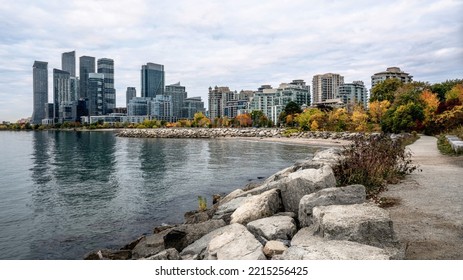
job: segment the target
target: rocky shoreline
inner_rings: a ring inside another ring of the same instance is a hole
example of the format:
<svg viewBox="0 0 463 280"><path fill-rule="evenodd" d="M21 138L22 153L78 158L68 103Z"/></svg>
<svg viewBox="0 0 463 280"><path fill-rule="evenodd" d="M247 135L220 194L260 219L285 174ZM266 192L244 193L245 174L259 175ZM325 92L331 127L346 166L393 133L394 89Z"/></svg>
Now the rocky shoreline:
<svg viewBox="0 0 463 280"><path fill-rule="evenodd" d="M152 235L143 236L118 250L101 249L87 254L84 259L139 259L162 260L240 260L248 259L261 260L323 260L340 259L344 260L391 259L403 259L405 250L396 237L389 212L366 200L365 187L360 185L337 187L332 165L341 157L339 148L330 148L316 153L313 158L301 161L269 177L262 183L252 188L238 189L220 199L207 211L195 211L185 214L185 220L183 224L155 228ZM146 135L156 130L128 130L128 134L119 136L132 137L127 135ZM257 133L274 133L261 130Z"/></svg>
<svg viewBox="0 0 463 280"><path fill-rule="evenodd" d="M350 140L362 133L340 132L316 131L297 131L291 132L284 128L157 128L155 129L125 129L118 132L117 136L121 137L144 138L201 138L205 139L214 138L230 138L234 137L251 138L299 138L322 139L329 139Z"/></svg>

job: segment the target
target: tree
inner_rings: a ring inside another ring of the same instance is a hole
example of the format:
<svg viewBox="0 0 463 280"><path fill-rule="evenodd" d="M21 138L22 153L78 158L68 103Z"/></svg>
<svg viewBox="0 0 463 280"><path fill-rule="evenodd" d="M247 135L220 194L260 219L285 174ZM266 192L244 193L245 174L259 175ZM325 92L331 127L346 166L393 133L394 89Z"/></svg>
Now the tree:
<svg viewBox="0 0 463 280"><path fill-rule="evenodd" d="M395 91L401 86L404 84L398 79L388 79L386 80L381 82L374 86L371 91L370 102L375 101L380 101L387 100L391 102L391 104L394 100Z"/></svg>
<svg viewBox="0 0 463 280"><path fill-rule="evenodd" d="M434 119L435 115L440 103L437 94L433 93L429 90L425 90L421 93L420 97L422 101L424 104L424 111L425 123L429 123Z"/></svg>
<svg viewBox="0 0 463 280"><path fill-rule="evenodd" d="M327 124L327 130L336 131L341 132L339 131L344 131L348 129L348 126L350 117L346 109L344 108L338 108L327 113L328 119L326 126Z"/></svg>
<svg viewBox="0 0 463 280"><path fill-rule="evenodd" d="M423 110L422 105L411 102L410 103L396 107L390 108L386 113L382 120L381 127L384 132L388 132L397 133L405 132L418 131L422 130L422 122L424 119L424 114Z"/></svg>
<svg viewBox="0 0 463 280"><path fill-rule="evenodd" d="M304 130L318 130L319 128L319 124L322 123L326 115L321 110L314 108L310 109L307 109L303 112L300 114L296 116L295 120L299 126L300 127ZM313 122L316 121L315 123Z"/></svg>
<svg viewBox="0 0 463 280"><path fill-rule="evenodd" d="M353 130L358 131L366 131L367 129L367 124L368 116L361 105L356 105L358 106L355 106L351 116L352 126Z"/></svg>
<svg viewBox="0 0 463 280"><path fill-rule="evenodd" d="M378 124L381 122L382 118L391 105L391 103L387 100L380 101L376 100L377 101L370 102L369 105L369 112L370 118L372 122Z"/></svg>
<svg viewBox="0 0 463 280"><path fill-rule="evenodd" d="M296 102L292 101L291 101L287 103L284 110L287 115L293 115L297 114L302 113L302 109L301 108Z"/></svg>
<svg viewBox="0 0 463 280"><path fill-rule="evenodd" d="M453 80L448 80L444 82L440 83L433 84L430 89L432 92L436 93L438 97L441 102L445 101L446 98L445 97L446 93L452 89L455 85L459 84L463 84L463 80L461 79L457 79Z"/></svg>
<svg viewBox="0 0 463 280"><path fill-rule="evenodd" d="M248 113L244 113L246 114L241 114L236 117L235 120L238 122L240 127L247 127L252 126L252 118L250 114Z"/></svg>
<svg viewBox="0 0 463 280"><path fill-rule="evenodd" d="M198 112L194 114L194 118L192 126L201 127L208 127L210 123L210 121L202 112Z"/></svg>
<svg viewBox="0 0 463 280"><path fill-rule="evenodd" d="M446 100L446 101L455 100L459 100L461 104L462 102L463 104L463 84L457 84L450 90L445 94Z"/></svg>

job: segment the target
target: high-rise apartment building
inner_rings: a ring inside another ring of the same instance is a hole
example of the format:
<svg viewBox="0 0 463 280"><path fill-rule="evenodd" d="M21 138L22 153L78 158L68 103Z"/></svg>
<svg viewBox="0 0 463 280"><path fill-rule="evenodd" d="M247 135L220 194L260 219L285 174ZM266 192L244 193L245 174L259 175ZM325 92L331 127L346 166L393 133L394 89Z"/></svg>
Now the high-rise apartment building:
<svg viewBox="0 0 463 280"><path fill-rule="evenodd" d="M363 81L354 81L351 83L345 83L339 87L339 97L348 109L351 110L355 105L360 104L365 108L367 108L368 102L368 91L364 85Z"/></svg>
<svg viewBox="0 0 463 280"><path fill-rule="evenodd" d="M62 70L68 72L69 72L71 77L76 77L76 60L75 51L70 51L72 52L66 52L62 54Z"/></svg>
<svg viewBox="0 0 463 280"><path fill-rule="evenodd" d="M79 89L80 93L80 98L87 98L88 82L89 74L91 73L95 73L95 57L85 56L83 56L79 58L80 85Z"/></svg>
<svg viewBox="0 0 463 280"><path fill-rule="evenodd" d="M398 67L389 67L385 71L377 73L371 76L371 86L372 88L377 84L388 79L392 79L393 78L398 79L404 83L407 83L412 82L413 75L412 77L409 73L406 73L403 71Z"/></svg>
<svg viewBox="0 0 463 280"><path fill-rule="evenodd" d="M212 120L225 116L226 116L225 111L226 106L229 101L236 100L235 96L235 92L231 91L228 87L219 87L215 86L213 90L212 87L209 87L208 99L209 105L209 118Z"/></svg>
<svg viewBox="0 0 463 280"><path fill-rule="evenodd" d="M172 105L172 115L174 118L178 118L178 119L182 117L182 113L183 103L184 101L187 97L187 93L185 87L180 85L180 81L178 83L166 86L165 88L165 92L164 94L171 97Z"/></svg>
<svg viewBox="0 0 463 280"><path fill-rule="evenodd" d="M33 111L31 121L32 124L41 124L42 120L46 118L46 105L48 102L48 62L35 61L33 65Z"/></svg>
<svg viewBox="0 0 463 280"><path fill-rule="evenodd" d="M98 73L89 73L88 76L87 92L88 94L88 110L89 116L95 116L104 115L103 111L104 95L105 86L104 85L104 74Z"/></svg>
<svg viewBox="0 0 463 280"><path fill-rule="evenodd" d="M313 98L313 104L315 105L333 102L334 99L339 99L339 86L344 83L344 77L338 74L330 73L325 74L314 75L312 82Z"/></svg>
<svg viewBox="0 0 463 280"><path fill-rule="evenodd" d="M70 74L69 72L57 69L53 69L53 96L54 110L54 114L53 118L55 123L61 123L72 120L72 99L70 87Z"/></svg>
<svg viewBox="0 0 463 280"><path fill-rule="evenodd" d="M114 59L102 58L97 60L97 72L104 75L104 81L103 104L103 113L104 115L112 113L116 107L116 91L114 85Z"/></svg>
<svg viewBox="0 0 463 280"><path fill-rule="evenodd" d="M194 114L198 112L202 112L205 113L204 103L201 98L202 97L189 97L191 98L186 98L183 103L182 114L182 118L188 119L192 119L194 118Z"/></svg>
<svg viewBox="0 0 463 280"><path fill-rule="evenodd" d="M128 109L128 105L131 99L135 97L136 97L136 88L134 87L127 87L126 94L126 106Z"/></svg>
<svg viewBox="0 0 463 280"><path fill-rule="evenodd" d="M165 79L164 66L159 64L151 63L147 63L146 65L142 65L141 74L141 97L154 97L157 95L164 95Z"/></svg>

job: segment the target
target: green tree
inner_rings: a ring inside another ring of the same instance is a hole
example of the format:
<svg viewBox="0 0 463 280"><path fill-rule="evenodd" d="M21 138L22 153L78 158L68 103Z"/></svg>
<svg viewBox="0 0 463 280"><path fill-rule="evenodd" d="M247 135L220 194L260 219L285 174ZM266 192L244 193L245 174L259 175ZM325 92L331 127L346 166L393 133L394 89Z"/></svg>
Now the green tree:
<svg viewBox="0 0 463 280"><path fill-rule="evenodd" d="M401 86L404 84L398 79L388 79L386 80L381 82L374 86L371 91L370 102L387 100L391 102L391 104L394 100L395 95L395 91Z"/></svg>
<svg viewBox="0 0 463 280"><path fill-rule="evenodd" d="M292 101L291 101L287 103L284 109L285 113L288 115L293 115L297 114L302 113L302 109L301 108L296 102Z"/></svg>
<svg viewBox="0 0 463 280"><path fill-rule="evenodd" d="M418 131L422 130L422 123L425 117L423 107L419 104L411 102L410 103L393 108L389 109L384 116L381 123L381 127L384 132L388 132L397 133L405 132Z"/></svg>
<svg viewBox="0 0 463 280"><path fill-rule="evenodd" d="M444 82L440 83L433 84L430 88L431 91L437 94L438 97L441 102L445 101L446 99L446 93L452 89L455 85L459 84L463 84L463 79L457 79L453 80L448 80Z"/></svg>

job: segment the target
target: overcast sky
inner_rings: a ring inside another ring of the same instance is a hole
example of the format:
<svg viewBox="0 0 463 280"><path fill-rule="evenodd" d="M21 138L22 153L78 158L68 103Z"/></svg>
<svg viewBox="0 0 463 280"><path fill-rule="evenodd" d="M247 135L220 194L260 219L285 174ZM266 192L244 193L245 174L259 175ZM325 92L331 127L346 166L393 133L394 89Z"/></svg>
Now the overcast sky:
<svg viewBox="0 0 463 280"><path fill-rule="evenodd" d="M186 87L189 96L201 96L207 105L208 86L228 86L233 90L249 89L254 90L264 83L274 86L297 79L304 79L310 86L313 75L331 72L343 75L346 83L361 79L370 89L371 75L394 65L414 76L414 80L434 83L463 77L463 0L425 1L410 0L404 1L313 1L241 0L159 1L137 0L122 1L90 0L69 1L47 0L0 0L0 120L14 121L32 115L32 64L36 60L49 62L49 100L52 101L52 68L61 68L61 53L75 50L77 59L83 55L115 59L115 85L117 92L117 107L125 106L125 91L128 86L135 86L140 97L140 73L141 65L151 62L165 65L166 84L180 83Z"/></svg>

